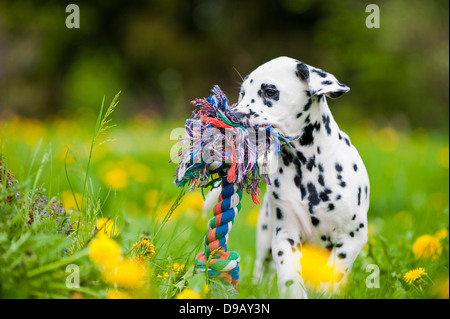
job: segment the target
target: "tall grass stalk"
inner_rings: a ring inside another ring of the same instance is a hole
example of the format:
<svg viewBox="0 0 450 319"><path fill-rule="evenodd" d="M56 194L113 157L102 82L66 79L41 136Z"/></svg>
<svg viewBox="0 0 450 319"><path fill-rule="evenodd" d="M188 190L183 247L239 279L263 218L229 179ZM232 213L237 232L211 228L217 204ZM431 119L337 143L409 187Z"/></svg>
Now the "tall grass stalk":
<svg viewBox="0 0 450 319"><path fill-rule="evenodd" d="M89 177L89 171L92 158L96 143L100 135L104 135L110 129L116 126L116 124L110 125L111 120L110 117L113 112L118 104L118 99L121 92L120 90L115 96L109 106L104 115L103 116L103 111L104 107L105 97L103 98L100 110L98 115L96 124L88 155L88 159L86 167L85 176L84 180L81 204L78 209L83 209L86 198L87 185ZM77 233L79 229L81 214L80 216L77 223ZM112 139L107 139L102 142L98 145L104 144ZM84 217L87 221L87 208L84 212ZM75 199L75 194L72 188L72 194Z"/></svg>

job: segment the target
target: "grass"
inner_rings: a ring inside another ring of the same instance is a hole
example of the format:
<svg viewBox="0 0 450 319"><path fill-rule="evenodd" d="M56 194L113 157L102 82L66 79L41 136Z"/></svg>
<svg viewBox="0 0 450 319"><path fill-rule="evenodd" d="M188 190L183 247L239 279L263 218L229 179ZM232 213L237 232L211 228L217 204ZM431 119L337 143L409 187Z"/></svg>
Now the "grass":
<svg viewBox="0 0 450 319"><path fill-rule="evenodd" d="M0 298L105 298L122 297L145 298L174 298L182 292L184 297L279 298L276 285L276 276L269 276L259 285L252 284L257 212L249 196L244 196L242 209L237 217L229 238L228 247L241 255L239 294L213 278L206 287L206 278L202 275L193 275L194 257L202 248L202 242L209 216L202 217L201 208L203 199L200 191L185 194L172 183L176 166L170 160L170 152L177 142L169 139L172 129L183 126L184 121L153 118L140 114L115 127L110 123L117 100L117 95L104 112L103 105L97 117L81 112L69 118L57 117L45 121L6 115L0 122L1 155L0 222ZM390 127L378 127L372 120L364 119L351 127L343 128L350 136L365 162L371 181L371 204L369 214L369 242L354 263L348 288L333 298L448 298L448 231L449 215L448 134L432 132L419 128L406 132ZM132 278L128 275L119 276L120 269L134 265L122 263L117 265L114 281L107 265L95 263L90 244L119 245L121 260L139 260L145 275L141 278ZM433 235L442 230L447 230L447 236L438 240L439 247L430 258L419 258L413 251L414 242L422 235ZM74 264L79 267L80 288L65 284L69 274L65 267ZM407 271L423 267L427 274L409 285L403 278ZM379 268L379 288L368 288L366 282L373 272L368 264ZM106 241L102 234L107 227L98 224L99 218L109 218L109 229L106 233L114 242ZM325 298L331 297L311 290L310 297ZM144 239L149 241L136 248Z"/></svg>

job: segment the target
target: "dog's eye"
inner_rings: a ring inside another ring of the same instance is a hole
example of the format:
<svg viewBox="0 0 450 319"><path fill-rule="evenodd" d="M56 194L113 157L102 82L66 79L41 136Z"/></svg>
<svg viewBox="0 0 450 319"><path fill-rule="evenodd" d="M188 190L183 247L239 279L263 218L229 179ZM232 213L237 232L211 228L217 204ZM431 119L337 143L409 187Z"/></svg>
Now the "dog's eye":
<svg viewBox="0 0 450 319"><path fill-rule="evenodd" d="M274 89L267 89L265 92L265 94L269 97L271 97L277 94L278 91Z"/></svg>

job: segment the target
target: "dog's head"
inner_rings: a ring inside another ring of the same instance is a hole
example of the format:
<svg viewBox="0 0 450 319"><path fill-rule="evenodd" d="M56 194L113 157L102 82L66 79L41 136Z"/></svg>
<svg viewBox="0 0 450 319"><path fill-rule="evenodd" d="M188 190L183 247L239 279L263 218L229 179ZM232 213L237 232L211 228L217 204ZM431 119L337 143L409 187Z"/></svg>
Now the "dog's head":
<svg viewBox="0 0 450 319"><path fill-rule="evenodd" d="M250 124L255 125L267 124L271 125L287 135L295 135L307 120L309 112L313 111L315 102L320 100L324 95L335 99L349 90L347 86L339 82L333 75L289 57L279 57L260 66L247 76L242 83L238 103L235 108L239 115L249 120Z"/></svg>

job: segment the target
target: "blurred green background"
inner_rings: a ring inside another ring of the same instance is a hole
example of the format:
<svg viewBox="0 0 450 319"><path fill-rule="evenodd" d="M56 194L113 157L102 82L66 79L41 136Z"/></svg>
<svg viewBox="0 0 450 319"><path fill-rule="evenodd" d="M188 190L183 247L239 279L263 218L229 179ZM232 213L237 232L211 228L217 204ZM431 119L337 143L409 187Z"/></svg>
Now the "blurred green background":
<svg viewBox="0 0 450 319"><path fill-rule="evenodd" d="M404 130L416 127L442 131L448 130L449 74L448 14L449 2L445 0L420 1L416 0L374 1L253 0L245 1L204 0L104 1L8 1L0 0L0 110L10 110L21 115L44 118L50 115L71 113L80 110L96 114L103 95L109 100L121 89L120 119L126 119L137 113L145 113L153 117L187 118L192 112L191 100L208 95L214 83L220 85L232 102L236 102L240 79L261 64L277 56L287 55L332 73L352 89L346 96L331 103L338 124L349 125L362 118L370 118L382 126L388 125ZM65 26L66 6L74 2L80 7L80 29L69 29ZM380 9L380 29L366 28L366 5L376 3Z"/></svg>

